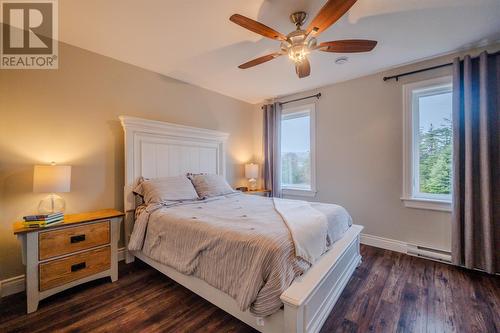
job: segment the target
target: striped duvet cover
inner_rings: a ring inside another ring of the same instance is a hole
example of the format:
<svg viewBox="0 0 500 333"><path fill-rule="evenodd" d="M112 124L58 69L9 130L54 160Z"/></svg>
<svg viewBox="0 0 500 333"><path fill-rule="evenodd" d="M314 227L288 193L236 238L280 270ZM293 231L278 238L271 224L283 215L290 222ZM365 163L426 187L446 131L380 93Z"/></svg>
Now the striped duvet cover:
<svg viewBox="0 0 500 333"><path fill-rule="evenodd" d="M134 230L129 243L129 250L142 250L145 255L171 267L186 275L194 275L234 298L242 311L248 310L258 317L268 316L279 310L282 305L280 296L290 285L296 277L301 275L310 267L309 263L295 255L294 245L290 232L282 218L275 209L271 198L241 194L232 194L202 201L188 202L146 207L138 212ZM351 218L345 209L339 206L330 204L311 203L312 207L325 214L328 220L327 245L331 245L342 236L352 223Z"/></svg>

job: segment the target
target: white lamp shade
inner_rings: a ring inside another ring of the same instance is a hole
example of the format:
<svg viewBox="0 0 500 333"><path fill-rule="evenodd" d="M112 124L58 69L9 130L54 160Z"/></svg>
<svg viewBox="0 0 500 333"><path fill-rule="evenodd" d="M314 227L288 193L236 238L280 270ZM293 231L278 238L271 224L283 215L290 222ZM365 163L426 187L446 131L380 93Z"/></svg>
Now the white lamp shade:
<svg viewBox="0 0 500 333"><path fill-rule="evenodd" d="M55 193L70 192L71 174L71 166L45 165L35 165L34 169L33 188L33 192L44 193Z"/></svg>
<svg viewBox="0 0 500 333"><path fill-rule="evenodd" d="M258 164L251 163L245 165L245 177L248 179L254 179L258 178Z"/></svg>

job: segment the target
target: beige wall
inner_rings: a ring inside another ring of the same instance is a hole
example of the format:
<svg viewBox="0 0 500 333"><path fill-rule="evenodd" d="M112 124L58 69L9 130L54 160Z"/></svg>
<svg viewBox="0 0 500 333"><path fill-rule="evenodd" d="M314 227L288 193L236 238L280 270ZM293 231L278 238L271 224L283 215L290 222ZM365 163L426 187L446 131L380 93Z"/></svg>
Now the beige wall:
<svg viewBox="0 0 500 333"><path fill-rule="evenodd" d="M229 180L235 185L243 183L242 164L252 159L254 135L251 126L255 113L255 106L99 55L60 43L60 70L0 70L0 280L23 273L19 246L11 231L11 223L26 214L34 213L42 195L32 193L32 169L34 164L54 162L73 165L72 192L65 194L68 213L110 207L123 208L123 133L117 117L123 114L229 132L227 171Z"/></svg>
<svg viewBox="0 0 500 333"><path fill-rule="evenodd" d="M451 213L444 212L405 208L400 199L402 195L402 85L406 83L451 74L451 67L402 78L397 82L393 80L385 82L381 79L386 76L449 62L457 55L451 55L419 63L325 87L280 99L287 100L322 92L322 98L316 102L317 122L316 126L317 154L317 183L318 193L314 200L339 204L347 208L352 215L355 223L365 225L364 233L396 240L447 250L451 249ZM308 104L313 99L288 105ZM495 45L487 49L494 50L500 49L500 45ZM479 50L473 50L471 54L477 54Z"/></svg>

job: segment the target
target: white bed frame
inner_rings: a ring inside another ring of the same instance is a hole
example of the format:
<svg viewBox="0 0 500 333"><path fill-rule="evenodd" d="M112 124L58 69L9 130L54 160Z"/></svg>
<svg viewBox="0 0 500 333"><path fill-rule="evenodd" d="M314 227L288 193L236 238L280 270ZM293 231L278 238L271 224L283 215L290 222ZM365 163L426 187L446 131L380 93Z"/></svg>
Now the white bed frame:
<svg viewBox="0 0 500 333"><path fill-rule="evenodd" d="M126 262L131 263L135 256L190 290L259 331L267 333L289 332L318 332L326 319L361 259L359 248L362 226L353 225L340 240L335 243L331 249L302 276L296 279L292 284L281 296L284 307L273 315L263 318L257 318L248 311L240 311L236 303L230 296L195 277L182 274L170 267L145 256L141 251L126 251ZM138 178L142 176L149 178L180 175L189 172L197 173L201 172L225 175L225 148L228 134L216 131L124 116L120 116L125 135L125 205L126 213L124 225L126 247L134 225L135 200L132 190Z"/></svg>

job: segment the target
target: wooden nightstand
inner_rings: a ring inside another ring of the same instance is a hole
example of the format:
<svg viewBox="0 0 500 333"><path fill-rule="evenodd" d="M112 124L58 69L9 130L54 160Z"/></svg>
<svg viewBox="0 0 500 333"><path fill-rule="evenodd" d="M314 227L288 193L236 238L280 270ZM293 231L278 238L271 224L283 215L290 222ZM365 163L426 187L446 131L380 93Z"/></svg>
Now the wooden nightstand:
<svg viewBox="0 0 500 333"><path fill-rule="evenodd" d="M27 313L37 311L39 301L54 294L85 282L104 277L109 276L114 283L118 277L118 266L117 249L119 237L120 223L124 214L114 209L108 209L92 212L66 215L63 222L55 225L41 228L27 228L20 221L13 224L14 233L21 242L23 263L26 267L26 279Z"/></svg>
<svg viewBox="0 0 500 333"><path fill-rule="evenodd" d="M269 197L271 193L271 190L261 189L257 189L259 190L249 190L245 192L241 192L245 194L256 195L262 196Z"/></svg>

